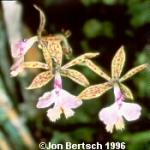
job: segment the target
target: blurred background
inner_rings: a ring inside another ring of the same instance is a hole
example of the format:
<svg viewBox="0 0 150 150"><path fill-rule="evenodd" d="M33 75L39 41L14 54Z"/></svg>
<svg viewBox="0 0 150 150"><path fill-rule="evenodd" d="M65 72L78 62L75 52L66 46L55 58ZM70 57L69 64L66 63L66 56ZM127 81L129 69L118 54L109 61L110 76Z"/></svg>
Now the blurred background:
<svg viewBox="0 0 150 150"><path fill-rule="evenodd" d="M19 23L18 28L11 37L14 38L17 33L19 37L27 38L37 34L37 30L39 25L39 13L33 8L33 4L38 5L44 12L47 18L46 27L46 34L52 34L61 33L62 30L70 30L72 34L68 39L73 51L73 57L90 51L93 52L98 51L102 54L94 60L97 64L102 66L109 74L111 60L116 51L121 45L125 46L127 58L126 64L124 68L124 73L132 67L144 63L150 63L150 0L27 0L25 1L19 1L21 8L15 10L8 22L13 21L8 24L4 16L5 13L10 11L14 4L9 5L9 7L3 7L0 2L0 149L7 150L38 149L38 144L42 141L56 143L64 143L67 141L74 143L92 143L99 142L103 144L109 141L118 141L126 143L127 150L150 150L150 68L142 72L124 83L130 87L135 97L135 101L142 106L142 114L139 120L132 122L126 122L126 128L122 131L116 131L112 134L107 133L103 124L98 118L98 113L102 107L105 107L113 103L114 99L112 89L101 97L90 101L85 101L81 107L77 109L73 117L66 120L64 116L55 123L50 122L46 116L46 109L37 109L36 105L38 98L46 91L50 91L52 87L52 82L43 88L29 91L25 89L30 83L35 75L42 70L26 70L23 75L15 78L10 78L10 66L14 63L11 55L9 34L8 31L15 23ZM78 85L67 78L63 78L63 84L64 88L77 96L84 88ZM85 67L78 67L76 68L84 73L92 84L103 82L104 80ZM33 47L25 59L30 60L42 60L41 54ZM20 14L21 20L14 19Z"/></svg>

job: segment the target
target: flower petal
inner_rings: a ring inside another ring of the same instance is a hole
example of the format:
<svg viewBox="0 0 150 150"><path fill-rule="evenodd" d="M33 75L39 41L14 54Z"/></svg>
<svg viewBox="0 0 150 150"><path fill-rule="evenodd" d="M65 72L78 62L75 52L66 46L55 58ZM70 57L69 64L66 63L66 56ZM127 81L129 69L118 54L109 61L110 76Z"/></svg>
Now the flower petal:
<svg viewBox="0 0 150 150"><path fill-rule="evenodd" d="M54 83L54 88L60 90L58 89L62 89L62 81L61 77L59 73L57 73L55 74Z"/></svg>
<svg viewBox="0 0 150 150"><path fill-rule="evenodd" d="M106 125L114 125L117 121L119 117L120 119L120 117L117 111L118 109L117 105L118 106L116 103L112 104L111 106L103 108L99 113L99 119Z"/></svg>
<svg viewBox="0 0 150 150"><path fill-rule="evenodd" d="M72 117L73 116L75 112L71 109L67 108L63 109L63 111L65 115L66 118Z"/></svg>
<svg viewBox="0 0 150 150"><path fill-rule="evenodd" d="M48 118L53 122L54 122L59 119L60 119L60 114L61 116L62 110L61 111L60 107L53 107L55 108L48 109L47 114Z"/></svg>
<svg viewBox="0 0 150 150"><path fill-rule="evenodd" d="M120 110L123 116L124 116L127 121L131 121L136 120L140 117L141 113L141 106L137 104L133 103L127 103L123 102Z"/></svg>
<svg viewBox="0 0 150 150"><path fill-rule="evenodd" d="M122 118L121 116L115 124L116 129L119 130L123 130L125 126L124 123L123 116Z"/></svg>
<svg viewBox="0 0 150 150"><path fill-rule="evenodd" d="M133 100L134 98L134 97L131 90L124 84L121 83L120 86L123 93L126 99L128 99Z"/></svg>
<svg viewBox="0 0 150 150"><path fill-rule="evenodd" d="M45 60L49 67L49 69L51 72L53 68L51 67L53 67L52 64L52 59L50 54L47 48L47 45L44 44L42 40L39 46L41 50L42 48L43 55Z"/></svg>
<svg viewBox="0 0 150 150"><path fill-rule="evenodd" d="M31 89L40 88L44 86L50 81L52 80L53 76L52 72L50 71L45 71L41 73L40 73L34 78L32 82L26 89Z"/></svg>
<svg viewBox="0 0 150 150"><path fill-rule="evenodd" d="M25 46L27 41L23 40L19 40L21 41L17 41L16 43L11 44L11 47L12 57L15 58L22 56L24 53Z"/></svg>
<svg viewBox="0 0 150 150"><path fill-rule="evenodd" d="M61 43L61 39L57 39L49 41L48 40L48 45L49 47L48 48L50 52L52 57L55 61L57 64L61 66L62 64L63 52L62 47L60 43Z"/></svg>
<svg viewBox="0 0 150 150"><path fill-rule="evenodd" d="M34 43L38 41L38 37L36 36L32 36L34 37L29 38L26 43L26 46L24 51L25 53L31 48Z"/></svg>
<svg viewBox="0 0 150 150"><path fill-rule="evenodd" d="M54 104L55 100L53 96L53 92L48 92L44 93L44 95L40 97L38 102L36 106L38 108L44 108L49 107L53 102Z"/></svg>
<svg viewBox="0 0 150 150"><path fill-rule="evenodd" d="M88 59L85 59L84 64L83 62L84 66L86 66L87 67L97 74L101 77L107 80L108 81L111 79L103 70L100 66L98 66L92 61Z"/></svg>
<svg viewBox="0 0 150 150"><path fill-rule="evenodd" d="M33 36L35 37L32 37L26 40L19 41L16 43L12 45L11 46L12 52L12 56L15 58L25 55L27 52L32 46L37 40L38 42L38 40L37 36Z"/></svg>
<svg viewBox="0 0 150 150"><path fill-rule="evenodd" d="M88 87L81 92L78 97L82 99L83 100L88 100L99 97L105 93L107 91L112 88L112 85L108 82L103 83L94 85L92 85Z"/></svg>
<svg viewBox="0 0 150 150"><path fill-rule="evenodd" d="M22 62L23 64L24 59L25 58L21 57L20 58L19 57L13 65L12 65L10 69L12 71L10 73L12 77L14 77L18 75L19 73L23 71Z"/></svg>
<svg viewBox="0 0 150 150"><path fill-rule="evenodd" d="M49 69L47 64L37 61L27 61L29 62L24 62L23 64L23 68L37 68L44 69L48 70Z"/></svg>
<svg viewBox="0 0 150 150"><path fill-rule="evenodd" d="M99 55L99 53L97 52L93 53L88 53L82 54L82 55L77 57L66 64L62 67L62 69L66 69L75 65L81 65L86 59L90 59L95 57Z"/></svg>
<svg viewBox="0 0 150 150"><path fill-rule="evenodd" d="M107 132L108 132L112 133L114 128L114 125L110 124L112 125L109 124L105 126L107 127L106 128Z"/></svg>
<svg viewBox="0 0 150 150"><path fill-rule="evenodd" d="M75 82L81 85L81 86L85 86L85 87L89 85L89 82L87 78L80 72L74 69L62 69L61 71L61 75L62 75L69 78Z"/></svg>
<svg viewBox="0 0 150 150"><path fill-rule="evenodd" d="M118 84L116 84L114 85L114 89L115 101L117 101L118 103L122 103L124 100L125 99L123 94Z"/></svg>
<svg viewBox="0 0 150 150"><path fill-rule="evenodd" d="M129 78L130 78L134 75L142 71L148 67L148 64L144 64L140 65L131 69L124 75L123 75L119 81L122 82L128 79Z"/></svg>
<svg viewBox="0 0 150 150"><path fill-rule="evenodd" d="M125 55L124 47L122 46L121 46L116 53L112 60L111 67L111 74L113 79L118 79L120 76L122 72L124 65L126 56Z"/></svg>
<svg viewBox="0 0 150 150"><path fill-rule="evenodd" d="M74 108L72 109L79 107L82 103L82 101L77 97L62 89L61 90L60 92L61 96L61 100L59 104L60 105L61 105L63 109L68 108Z"/></svg>

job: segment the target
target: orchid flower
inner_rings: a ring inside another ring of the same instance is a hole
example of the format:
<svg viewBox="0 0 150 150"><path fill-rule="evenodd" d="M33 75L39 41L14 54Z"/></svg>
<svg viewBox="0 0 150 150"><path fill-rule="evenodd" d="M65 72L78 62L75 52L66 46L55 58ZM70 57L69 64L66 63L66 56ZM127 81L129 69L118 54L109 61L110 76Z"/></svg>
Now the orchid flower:
<svg viewBox="0 0 150 150"><path fill-rule="evenodd" d="M62 48L60 44L60 39L55 37L47 37L49 38L45 38L41 39L39 47L40 47L43 53L44 57L46 63L43 63L44 66L49 66L44 68L43 69L47 70L39 74L34 78L32 82L27 89L31 89L40 88L47 84L48 82L52 80L56 71L60 73L60 75L70 78L70 79L79 84L82 86L88 86L89 84L89 82L87 78L80 72L74 69L71 69L69 68L75 65L78 65L85 61L85 60L89 60L91 58L95 57L100 54L98 53L86 53L72 60L66 64L62 66L63 52ZM29 63L28 64L29 66ZM27 65L26 66L27 68Z"/></svg>
<svg viewBox="0 0 150 150"><path fill-rule="evenodd" d="M80 72L74 69L71 69L69 68L75 65L81 65L84 61L89 60L90 62L90 59L95 57L100 54L96 52L94 53L86 53L72 60L66 64L62 66L63 56L64 52L63 49L67 49L69 48L66 39L63 46L61 44L64 40L65 37L64 36L59 34L59 35L50 36L42 37L40 39L38 47L41 49L45 60L45 61L46 62L41 64L46 67L41 67L41 65L36 65L35 69L37 67L47 70L43 72L38 74L33 80L32 82L27 89L31 89L40 88L42 87L52 80L54 76L55 72L59 72L62 76L69 78L75 82L81 85L81 86L85 86L85 87L89 85L89 82L87 78ZM29 63L24 64L26 68L32 68L28 66L33 66L32 63L28 62Z"/></svg>
<svg viewBox="0 0 150 150"><path fill-rule="evenodd" d="M57 44L61 42L62 43L63 51L69 50L65 53L67 53L71 52L71 49L69 44L66 38L66 36L60 34L52 36L41 37L43 30L44 32L45 24L46 21L44 13L38 6L34 5L34 8L38 10L40 14L40 22L38 32L38 36L35 36L25 40L18 41L17 43L13 43L11 46L12 57L15 58L16 61L15 62L10 69L11 71L11 76L16 76L21 72L22 72L24 68L34 68L49 69L49 67L52 67L50 63L51 63L51 59L49 62L49 57L46 56L46 58L48 65L41 62L36 61L24 62L24 57L25 55L35 42L42 43L48 42L47 48L49 49L49 44L51 44L50 40L54 41L51 43L55 43L55 46L59 46L60 49L60 44ZM66 35L68 35L67 33L66 31ZM45 49L43 53L46 51ZM38 45L40 45L39 43ZM55 48L54 46L53 48ZM45 55L47 55L46 53ZM61 56L60 54L59 56ZM60 59L61 61L61 58Z"/></svg>
<svg viewBox="0 0 150 150"><path fill-rule="evenodd" d="M134 68L130 70L124 75L121 78L120 76L122 72L124 66L125 60L125 52L123 47L121 47L116 53L112 60L111 67L111 77L104 72L101 68L96 65L91 61L86 61L85 63L89 68L100 76L107 80L107 82L100 84L93 85L88 87L79 94L79 98L83 99L84 100L88 100L90 99L99 97L107 91L112 88L114 88L115 102L113 105L107 108L102 109L99 116L102 121L106 124L108 131L112 131L114 125L116 125L118 130L117 122L118 120L117 118L122 118L121 116L125 117L126 119L130 121L130 119L127 119L131 116L126 116L126 113L128 113L128 111L132 110L130 106L133 106L133 112L135 112L137 107L138 111L137 113L138 113L137 118L133 116L133 120L137 119L139 117L140 111L140 106L136 104L130 104L123 102L125 98L126 99L134 99L131 90L125 85L122 82L128 79L137 73L145 69L149 65L145 64L141 65ZM105 119L107 115L108 119L108 120ZM114 116L114 118L112 118L109 116ZM124 119L119 119L119 120L123 120ZM123 124L122 122L122 126L123 128ZM119 98L119 102L118 100Z"/></svg>
<svg viewBox="0 0 150 150"><path fill-rule="evenodd" d="M50 107L47 112L47 115L50 120L54 122L59 119L62 113L64 113L65 117L68 118L74 115L74 113L73 109L77 108L78 107L82 104L82 101L78 98L68 92L63 89L62 88L62 82L61 77L59 73L56 73L54 81L54 89L50 92L48 92L44 93L44 95L40 97L38 102L37 104L37 108L45 108Z"/></svg>
<svg viewBox="0 0 150 150"><path fill-rule="evenodd" d="M12 55L13 57L17 58L17 60L15 64L11 67L11 76L15 76L25 68L40 68L46 70L41 73L40 73L34 78L32 82L27 89L32 89L39 88L45 85L50 81L53 79L55 73L58 72L63 76L67 77L74 81L83 86L88 86L89 82L87 78L80 72L74 69L70 69L69 67L71 67L75 65L79 65L84 62L84 61L97 56L100 53L87 53L80 56L74 59L68 63L66 65L62 66L63 55L69 55L67 54L71 52L71 50L70 46L67 40L68 34L66 33L67 37L61 34L51 35L42 37L42 33L44 30L46 21L45 16L43 12L40 8L35 5L33 6L39 11L40 15L40 22L38 32L38 36L33 37L25 41L18 42ZM38 41L38 46L42 51L45 61L45 63L41 62L35 61L24 62L24 56L27 52L30 47L32 46L35 41Z"/></svg>
<svg viewBox="0 0 150 150"><path fill-rule="evenodd" d="M42 87L45 85L54 78L54 89L50 92L46 92L43 96L39 98L39 100L37 104L37 108L44 108L48 107L52 107L48 109L47 115L51 121L55 121L61 117L59 116L63 113L65 114L66 118L70 117L74 115L74 113L73 109L77 108L78 107L82 104L82 102L79 98L74 96L63 89L62 88L62 84L61 75L69 78L74 81L83 86L85 86L89 85L89 82L87 78L80 72L74 69L70 69L69 67L71 67L75 65L79 65L86 60L88 60L100 54L98 53L87 53L80 56L67 63L66 65L62 66L63 55L66 55L71 52L71 49L67 40L65 36L60 34L47 36L42 37L42 32L44 31L45 23L45 16L43 12L40 8L35 5L34 6L40 13L40 19L41 19L38 31L38 36L33 37L25 41L21 41L19 42L15 45L15 49L13 55L13 57L17 58L16 64L12 66L11 71L12 69L11 75L15 76L21 71L25 68L40 68L45 70L37 75L33 80L29 87L26 89L33 89ZM38 47L42 52L46 63L35 61L24 62L24 56L31 47L37 40L38 42ZM53 108L52 106L54 103Z"/></svg>
<svg viewBox="0 0 150 150"><path fill-rule="evenodd" d="M38 39L37 36L33 36L35 37L32 37L26 40L19 41L11 46L12 50L12 57L15 58L16 61L15 62L10 69L11 71L11 76L16 76L21 72L23 71L23 65L22 65L24 61L24 57L25 55L32 46Z"/></svg>
<svg viewBox="0 0 150 150"><path fill-rule="evenodd" d="M104 108L99 112L99 119L106 125L106 129L107 131L112 133L113 131L114 126L115 126L117 130L122 130L124 127L124 118L128 121L132 121L136 120L140 117L141 113L141 106L137 104L132 103L128 103L124 102L125 98L123 94L120 89L120 88L117 84L114 86L115 102L111 106Z"/></svg>

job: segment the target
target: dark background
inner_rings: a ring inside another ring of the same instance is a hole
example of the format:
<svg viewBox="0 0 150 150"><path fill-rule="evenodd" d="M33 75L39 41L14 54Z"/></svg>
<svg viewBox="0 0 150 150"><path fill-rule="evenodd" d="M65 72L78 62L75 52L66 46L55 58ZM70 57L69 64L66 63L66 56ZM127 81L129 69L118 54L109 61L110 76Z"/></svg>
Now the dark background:
<svg viewBox="0 0 150 150"><path fill-rule="evenodd" d="M73 55L76 56L85 52L93 51L92 52L98 51L102 54L93 61L102 66L110 74L110 66L112 57L120 46L124 44L127 57L123 74L132 67L146 62L150 63L150 0L65 0L43 0L39 1L33 0L27 0L23 1L20 1L23 6L23 23L31 36L37 34L37 30L39 25L39 13L33 8L33 4L38 5L44 12L47 18L46 25L46 34L52 34L61 33L62 29L71 31L72 35L68 39L73 51ZM140 149L150 150L150 95L150 72L149 68L145 71L138 74L124 84L128 85L131 89L135 97L135 101L143 107L141 119L133 122L126 122L126 128L122 131L116 131L112 134L107 133L103 124L98 118L98 113L102 107L105 107L113 103L113 98L114 100L112 89L101 97L90 101L85 101L81 107L76 110L76 115L67 120L64 117L55 123L51 123L46 116L46 110L37 110L35 106L39 96L40 96L46 91L50 90L49 85L41 89L28 91L25 88L31 81L37 72L28 71L26 75L15 78L9 78L9 68L12 64L12 60L8 43L5 25L2 14L3 14L3 10L1 8L0 27L1 34L0 39L4 43L0 45L1 56L0 66L1 64L0 76L1 84L0 88L8 96L10 105L12 105L12 109L18 113L18 119L23 122L22 130L26 130L31 135L36 147L41 141L57 143L63 143L67 141L74 143L94 143L98 141L103 144L109 141L125 141L128 150L142 150ZM7 114L12 113L7 111L3 105L0 109L0 128L1 140L6 142L13 149L24 149L28 146L20 136L21 131L13 126L12 121ZM68 79L64 78L63 80L64 88L73 94L79 94L83 88ZM105 81L86 68L82 67L78 67L89 79L92 85ZM38 56L31 53L30 58Z"/></svg>

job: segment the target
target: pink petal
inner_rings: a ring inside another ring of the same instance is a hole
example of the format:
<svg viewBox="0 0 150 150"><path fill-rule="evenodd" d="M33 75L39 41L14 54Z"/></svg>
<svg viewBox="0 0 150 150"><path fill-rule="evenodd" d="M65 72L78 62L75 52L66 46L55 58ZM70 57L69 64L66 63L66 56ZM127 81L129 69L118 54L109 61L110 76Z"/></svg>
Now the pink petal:
<svg viewBox="0 0 150 150"><path fill-rule="evenodd" d="M121 116L120 116L118 112L119 110L118 111L118 107L117 103L115 103L110 106L102 109L99 113L99 119L106 125L114 125L118 120Z"/></svg>
<svg viewBox="0 0 150 150"><path fill-rule="evenodd" d="M64 108L74 108L72 109L79 107L82 103L82 101L77 97L62 89L60 91L61 100L59 104L60 105Z"/></svg>
<svg viewBox="0 0 150 150"><path fill-rule="evenodd" d="M123 101L124 101L124 96L119 86L120 85L116 85L115 84L114 89L115 100L120 103Z"/></svg>
<svg viewBox="0 0 150 150"><path fill-rule="evenodd" d="M32 47L34 43L38 41L38 37L36 36L32 36L34 37L29 38L27 41L25 49L25 53Z"/></svg>
<svg viewBox="0 0 150 150"><path fill-rule="evenodd" d="M55 75L54 84L54 88L60 90L58 89L62 89L62 81L61 77L59 73L56 73Z"/></svg>
<svg viewBox="0 0 150 150"><path fill-rule="evenodd" d="M30 38L26 40L24 40L18 41L18 42L14 44L14 42L11 46L12 56L15 58L22 56L24 56L27 52L38 39L37 36L35 36Z"/></svg>
<svg viewBox="0 0 150 150"><path fill-rule="evenodd" d="M21 56L21 53L23 53L24 52L25 46L26 45L26 41L21 40L21 41L17 41L16 43L11 44L11 52L12 52L12 56L13 58L17 58ZM23 54L22 55L23 55Z"/></svg>
<svg viewBox="0 0 150 150"><path fill-rule="evenodd" d="M63 111L65 115L66 118L72 117L73 116L75 112L71 109L67 108L63 109Z"/></svg>
<svg viewBox="0 0 150 150"><path fill-rule="evenodd" d="M48 92L44 93L44 95L40 97L38 102L36 106L38 108L44 108L48 107L53 103L54 103L55 100L53 96L52 92Z"/></svg>
<svg viewBox="0 0 150 150"><path fill-rule="evenodd" d="M53 122L54 122L59 119L60 119L60 114L61 116L62 110L61 111L60 107L53 107L55 108L48 109L47 114L48 118Z"/></svg>
<svg viewBox="0 0 150 150"><path fill-rule="evenodd" d="M136 120L140 117L141 113L141 106L137 104L131 103L126 103L124 101L121 107L121 110L119 111L121 111L123 116L124 116L127 121L131 121Z"/></svg>
<svg viewBox="0 0 150 150"><path fill-rule="evenodd" d="M12 77L17 76L20 72L24 71L23 70L22 66L21 66L24 60L23 56L22 58L21 56L20 59L19 57L13 65L12 65L10 69L12 71L10 73Z"/></svg>

